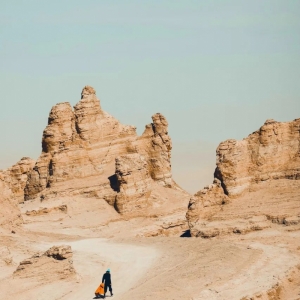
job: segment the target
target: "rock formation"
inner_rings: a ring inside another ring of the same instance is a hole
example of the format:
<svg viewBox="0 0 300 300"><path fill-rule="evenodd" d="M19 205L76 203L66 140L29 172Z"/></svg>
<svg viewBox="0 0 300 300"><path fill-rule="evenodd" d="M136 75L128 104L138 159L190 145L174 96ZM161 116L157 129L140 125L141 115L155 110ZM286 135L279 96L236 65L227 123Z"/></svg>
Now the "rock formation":
<svg viewBox="0 0 300 300"><path fill-rule="evenodd" d="M234 233L239 234L270 227L271 222L277 222L288 226L300 223L300 143L300 118L291 122L281 123L268 119L262 127L241 141L229 140L221 143L217 149L217 167L215 171L215 179L213 184L195 194L190 200L187 214L190 230L192 236L211 237L222 234Z"/></svg>
<svg viewBox="0 0 300 300"><path fill-rule="evenodd" d="M42 144L42 153L29 173L24 193L25 200L41 197L41 199L59 196L82 195L104 199L121 213L140 212L153 204L149 199L153 183L166 187L181 190L172 179L171 166L171 154L172 144L168 132L168 122L162 114L157 113L152 116L153 123L146 125L145 131L141 136L137 136L135 127L123 125L113 117L101 109L100 102L97 98L95 90L87 85L82 91L80 101L75 105L73 111L70 103L59 103L52 108L48 120L48 125L43 133Z"/></svg>
<svg viewBox="0 0 300 300"><path fill-rule="evenodd" d="M140 139L140 147L144 151L142 151L148 158L149 164L150 174L153 180L157 181L165 186L170 186L170 187L174 184L172 179L171 168L171 155L172 143L170 138L168 134L168 122L162 114L158 113L152 116L153 123L146 126L145 130L143 134Z"/></svg>
<svg viewBox="0 0 300 300"><path fill-rule="evenodd" d="M149 197L151 193L152 184L152 180L149 173L147 161L146 162L145 158L137 153L120 156L116 160L116 174L119 188L119 192L116 197L115 206L118 212L124 213L128 213L132 212L136 210L145 209L149 206Z"/></svg>
<svg viewBox="0 0 300 300"><path fill-rule="evenodd" d="M54 246L45 252L43 253L38 253L34 254L31 258L21 261L18 267L14 273L14 278L30 278L34 277L36 280L46 282L52 281L60 279L65 279L75 274L75 270L73 266L72 256L73 256L72 250L70 246L64 245L66 246Z"/></svg>
<svg viewBox="0 0 300 300"><path fill-rule="evenodd" d="M24 201L24 189L27 181L28 175L32 169L34 164L34 161L27 157L24 157L17 163L10 168L0 171L0 203L1 207L0 216L0 225L12 225L21 224L22 220L20 211L17 204Z"/></svg>
<svg viewBox="0 0 300 300"><path fill-rule="evenodd" d="M287 178L290 179L300 179L300 118L290 122L277 122L273 120L267 120L262 127L241 141L229 140L221 143L217 149L217 166L215 176L220 179L226 193L232 196L237 195L248 189L254 183L271 179Z"/></svg>
<svg viewBox="0 0 300 300"><path fill-rule="evenodd" d="M4 181L7 186L11 191L14 198L16 199L17 203L23 202L24 200L24 190L28 178L28 174L30 173L33 168L35 161L27 157L23 157L21 160L11 167L5 170L1 171L0 172L2 180Z"/></svg>
<svg viewBox="0 0 300 300"><path fill-rule="evenodd" d="M192 236L198 236L200 231L199 226L199 219L205 220L205 218L209 218L212 214L219 210L221 205L228 204L229 198L224 192L223 188L221 187L221 183L218 179L214 179L213 184L205 187L194 195L190 200L189 203L187 216L188 218L190 230Z"/></svg>
<svg viewBox="0 0 300 300"><path fill-rule="evenodd" d="M48 214L52 213L59 212L67 213L67 205L60 205L60 206L48 208L47 207L41 208L37 210L32 210L28 211L27 210L25 214L28 216L36 216Z"/></svg>
<svg viewBox="0 0 300 300"><path fill-rule="evenodd" d="M116 155L126 153L126 145L132 139L136 137L135 128L131 126L125 126L121 124L114 118L105 112L101 110L100 102L96 97L94 89L86 86L83 90L80 102L75 106L73 111L69 103L60 103L54 106L50 113L47 126L43 133L42 146L43 151L29 177L25 190L25 199L30 199L34 198L41 192L47 188L56 189L56 192L66 192L66 190L71 190L75 183L77 189L84 189L92 187L95 190L100 189L99 182L96 177L103 174L107 171L111 174L113 173L114 161ZM62 185L67 182L71 183L68 185ZM86 181L82 182L83 177ZM72 186L71 181L74 181Z"/></svg>

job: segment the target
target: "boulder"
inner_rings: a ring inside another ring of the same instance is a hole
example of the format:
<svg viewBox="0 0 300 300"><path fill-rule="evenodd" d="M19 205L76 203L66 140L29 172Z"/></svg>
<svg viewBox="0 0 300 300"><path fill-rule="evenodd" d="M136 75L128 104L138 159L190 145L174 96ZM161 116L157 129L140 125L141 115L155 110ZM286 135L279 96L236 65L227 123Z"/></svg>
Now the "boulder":
<svg viewBox="0 0 300 300"><path fill-rule="evenodd" d="M21 261L19 265L14 273L14 278L34 278L38 281L45 282L49 282L57 280L66 279L72 276L76 273L73 264L72 257L73 255L71 247L67 245L61 246L54 246L50 248L50 249L43 253L38 252L31 257L22 261Z"/></svg>

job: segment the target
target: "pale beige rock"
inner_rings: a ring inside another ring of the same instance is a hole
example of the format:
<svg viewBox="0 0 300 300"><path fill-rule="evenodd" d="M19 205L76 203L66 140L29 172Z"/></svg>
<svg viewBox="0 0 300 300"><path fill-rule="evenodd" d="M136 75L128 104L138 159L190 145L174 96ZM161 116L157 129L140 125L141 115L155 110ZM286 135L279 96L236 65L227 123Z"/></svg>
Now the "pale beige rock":
<svg viewBox="0 0 300 300"><path fill-rule="evenodd" d="M172 144L171 139L168 134L168 123L165 117L162 114L158 113L152 116L153 123L146 126L145 130L139 140L140 142L140 147L145 156L147 156L149 161L150 174L152 178L160 183L164 186L168 186L170 187L175 184L172 179L171 168L171 154ZM141 142L145 142L142 145Z"/></svg>
<svg viewBox="0 0 300 300"><path fill-rule="evenodd" d="M271 227L271 222L288 226L297 226L300 222L300 152L299 147L300 139L299 135L300 125L300 118L291 122L281 123L268 119L261 128L242 141L228 140L220 144L217 150L217 167L214 175L220 180L214 179L214 184L201 190L190 199L187 215L191 236L212 237L229 233L242 234L252 231L265 229Z"/></svg>
<svg viewBox="0 0 300 300"><path fill-rule="evenodd" d="M65 245L63 246L54 246L52 247L43 254L46 256L51 257L57 260L61 260L68 259L72 258L73 254L71 247L72 246Z"/></svg>
<svg viewBox="0 0 300 300"><path fill-rule="evenodd" d="M24 201L24 189L27 181L28 175L31 171L34 164L34 161L29 158L24 157L17 163L10 168L0 171L0 204L1 208L0 213L0 226L2 225L9 226L18 225L22 223L21 213L17 204Z"/></svg>
<svg viewBox="0 0 300 300"><path fill-rule="evenodd" d="M17 201L13 199L13 194L11 190L5 181L4 177L2 173L0 173L0 207L1 205L0 214L0 226L3 227L3 226L8 227L15 225L15 224L18 225L22 223L22 219L20 211L17 205Z"/></svg>
<svg viewBox="0 0 300 300"><path fill-rule="evenodd" d="M100 102L97 98L95 91L92 87L87 86L82 90L81 99L75 106L73 111L69 103L59 103L52 108L48 120L48 125L44 131L42 143L42 153L29 175L25 190L25 200L33 199L38 197L42 199L60 196L78 196L83 195L103 199L122 213L129 213L133 211L147 215L147 209L152 205L148 200L154 181L165 187L172 188L182 191L183 199L187 194L173 182L170 164L172 144L168 132L168 122L162 114L157 113L152 116L153 123L147 125L141 137L137 136L135 127L123 125L117 120L101 109ZM122 173L122 169L129 162L128 169L133 168L130 176ZM117 163L115 168L115 159L117 159ZM182 208L186 205L182 202Z"/></svg>
<svg viewBox="0 0 300 300"><path fill-rule="evenodd" d="M217 168L214 176L220 179L226 192L230 195L238 195L249 188L252 184L261 181L272 179L286 178L291 179L300 179L300 118L290 122L277 122L273 120L267 120L262 127L241 141L229 140L221 143L217 149Z"/></svg>
<svg viewBox="0 0 300 300"><path fill-rule="evenodd" d="M214 183L206 187L198 192L191 198L189 202L188 211L186 216L189 224L190 231L192 236L199 236L199 231L201 231L201 220L204 220L208 218L213 214L220 210L222 206L229 202L229 199L227 195L226 196L222 187L221 188L221 183L218 179L214 179Z"/></svg>
<svg viewBox="0 0 300 300"><path fill-rule="evenodd" d="M92 193L98 192L103 193L103 189L109 188L109 182L108 177L114 174L114 161L116 156L127 153L127 148L132 139L136 139L135 127L131 126L124 126L117 120L101 109L99 100L98 100L92 87L86 86L82 92L81 100L75 106L73 111L69 103L60 103L54 106L51 111L49 117L48 125L44 131L42 144L43 146L43 151L28 181L25 191L25 195L26 199L32 199L39 195L41 191L57 193L84 192L88 189ZM99 176L103 177L99 180Z"/></svg>
<svg viewBox="0 0 300 300"><path fill-rule="evenodd" d="M27 157L23 157L21 160L11 167L5 170L1 171L2 177L8 187L11 191L14 198L19 203L24 201L24 190L28 178L28 174L32 171L35 161Z"/></svg>
<svg viewBox="0 0 300 300"><path fill-rule="evenodd" d="M134 153L121 156L116 158L116 176L118 181L119 191L116 197L115 206L118 212L123 213L133 213L137 214L148 209L151 204L149 200L152 188L152 180L148 169L148 165L146 159L138 153Z"/></svg>
<svg viewBox="0 0 300 300"><path fill-rule="evenodd" d="M35 278L35 280L43 282L48 282L55 281L59 279L65 279L71 277L76 274L73 264L72 257L73 255L71 247L67 245L62 246L54 246L48 250L44 253L39 253L34 254L31 258L21 261L19 265L14 273L14 278Z"/></svg>
<svg viewBox="0 0 300 300"><path fill-rule="evenodd" d="M29 216L37 216L51 213L56 212L60 212L67 213L67 205L61 205L57 207L46 208L48 207L40 208L38 210L34 210L26 211L26 215Z"/></svg>

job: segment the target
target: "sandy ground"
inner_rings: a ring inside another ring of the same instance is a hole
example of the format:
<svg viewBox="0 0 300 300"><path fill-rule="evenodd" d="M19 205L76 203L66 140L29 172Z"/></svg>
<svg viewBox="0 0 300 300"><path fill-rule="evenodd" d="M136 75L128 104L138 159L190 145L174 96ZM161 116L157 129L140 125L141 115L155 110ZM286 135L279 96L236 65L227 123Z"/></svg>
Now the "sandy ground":
<svg viewBox="0 0 300 300"><path fill-rule="evenodd" d="M195 238L162 237L144 238L126 238L110 240L101 238L93 238L71 237L66 239L62 236L55 241L55 235L43 243L41 235L34 243L29 236L27 242L32 252L39 251L45 251L53 245L69 244L74 252L73 261L77 273L75 278L47 283L13 278L9 272L0 282L1 295L0 299L88 299L93 299L95 290L100 283L103 272L109 267L112 271L112 278L114 294L114 299L175 299L239 299L269 290L275 285L288 276L291 269L300 262L300 247L296 253L287 247L289 239L297 238L300 246L300 238L299 233L293 233L281 240L282 244L277 243L280 232L273 229L261 233L260 238L249 235L244 235L243 239L226 241L221 239L206 240ZM15 260L25 256L15 253ZM294 296L300 293L300 287L294 291ZM275 235L276 241L271 245ZM299 299L294 297L285 299Z"/></svg>
<svg viewBox="0 0 300 300"><path fill-rule="evenodd" d="M87 300L95 298L94 292L100 283L106 268L111 268L114 295L113 299L131 300L166 299L200 300L213 299L235 300L246 299L300 300L300 225L286 226L270 222L270 226L264 230L251 232L247 234L234 234L207 239L197 238L181 238L179 233L171 236L143 237L142 233L155 222L161 222L161 217L149 218L123 219L104 203L91 199L84 199L84 203L79 200L68 202L68 213L55 210L44 215L26 215L27 210L36 209L36 204L30 201L22 208L25 224L14 233L0 228L0 254L7 248L13 262L5 264L4 257L0 257L0 299L48 300L69 299ZM14 276L14 272L21 261L40 251L45 251L54 245L71 245L73 252L73 263L77 274L62 280L55 277L45 280L32 276L24 279ZM62 199L50 204L58 206L65 203ZM85 208L80 213L80 206Z"/></svg>

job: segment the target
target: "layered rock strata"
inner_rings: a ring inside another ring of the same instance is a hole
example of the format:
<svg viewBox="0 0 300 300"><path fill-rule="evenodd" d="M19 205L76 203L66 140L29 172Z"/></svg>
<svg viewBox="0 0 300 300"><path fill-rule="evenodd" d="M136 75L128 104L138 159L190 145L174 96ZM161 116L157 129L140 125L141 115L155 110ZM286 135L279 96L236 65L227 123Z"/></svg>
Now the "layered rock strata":
<svg viewBox="0 0 300 300"><path fill-rule="evenodd" d="M232 140L227 140L221 143L217 149L217 166L215 176L220 179L224 188L225 192L231 196L238 195L249 188L253 184L262 181L273 179L285 178L290 179L300 179L300 118L290 122L277 122L273 120L267 120L262 127L241 141Z"/></svg>
<svg viewBox="0 0 300 300"><path fill-rule="evenodd" d="M205 187L194 195L189 202L188 208L187 217L189 224L190 231L192 236L197 236L201 235L201 220L205 220L218 211L222 206L229 202L229 198L224 192L223 188L221 187L221 183L218 179L214 179L213 184Z"/></svg>
<svg viewBox="0 0 300 300"><path fill-rule="evenodd" d="M33 199L37 197L48 198L55 196L83 195L105 199L110 204L114 206L119 212L126 213L146 206L150 192L152 181L162 186L178 188L172 178L171 169L171 154L172 144L168 132L168 123L165 117L159 113L152 115L153 123L146 125L145 131L141 136L137 136L135 127L123 125L113 117L101 109L100 102L97 98L95 90L87 85L82 91L80 101L75 105L73 110L68 102L56 104L51 110L48 121L48 125L43 133L42 144L42 152L31 172L30 171L24 193L25 200Z"/></svg>
<svg viewBox="0 0 300 300"><path fill-rule="evenodd" d="M152 185L152 181L148 167L147 161L144 157L137 153L133 154L129 154L121 156L116 159L116 175L118 183L119 191L116 196L115 207L119 213L131 213L137 210L147 209L149 205L149 197L151 193Z"/></svg>
<svg viewBox="0 0 300 300"><path fill-rule="evenodd" d="M262 127L241 141L229 140L221 143L217 149L217 167L215 171L215 179L213 184L195 194L190 200L187 215L191 236L210 237L230 233L241 234L270 227L272 222L289 226L297 226L300 222L300 131L300 118L291 122L281 123L268 119Z"/></svg>
<svg viewBox="0 0 300 300"><path fill-rule="evenodd" d="M163 185L171 187L174 183L172 179L171 166L171 155L172 143L169 135L168 134L168 123L165 117L162 114L158 113L152 116L153 123L146 126L145 130L139 140L139 145L141 149L143 154L148 158L150 174L153 179Z"/></svg>
<svg viewBox="0 0 300 300"><path fill-rule="evenodd" d="M0 170L1 177L7 186L11 191L13 196L18 203L20 203L24 201L24 190L28 179L28 175L32 170L34 166L35 163L36 162L28 157L23 157L21 160L11 167L5 170L1 171Z"/></svg>
<svg viewBox="0 0 300 300"><path fill-rule="evenodd" d="M25 190L25 199L30 199L34 198L42 191L48 188L57 186L59 191L65 190L66 186L59 187L60 183L72 180L77 182L77 187L85 188L90 185L94 185L96 180L87 180L83 182L80 180L98 176L105 173L105 168L110 168L113 174L113 165L115 156L119 154L126 153L126 144L132 139L136 137L135 128L132 126L125 126L121 124L114 118L102 110L100 106L100 102L96 97L94 89L88 86L83 89L81 99L74 108L74 111L69 103L60 103L54 106L50 113L47 126L43 133L42 146L43 151L29 177ZM112 163L110 167L108 163Z"/></svg>
<svg viewBox="0 0 300 300"><path fill-rule="evenodd" d="M76 273L74 268L72 259L73 253L71 247L67 245L62 246L54 246L50 248L50 249L43 253L36 253L30 258L21 261L18 267L14 273L14 278L34 278L37 280L45 282L53 281L61 279L65 279L75 274Z"/></svg>
<svg viewBox="0 0 300 300"><path fill-rule="evenodd" d="M0 204L1 208L0 213L0 226L11 226L18 225L22 223L21 213L17 204L24 201L24 190L28 177L28 175L31 171L34 165L34 161L28 157L24 157L17 163L10 168L0 171Z"/></svg>

